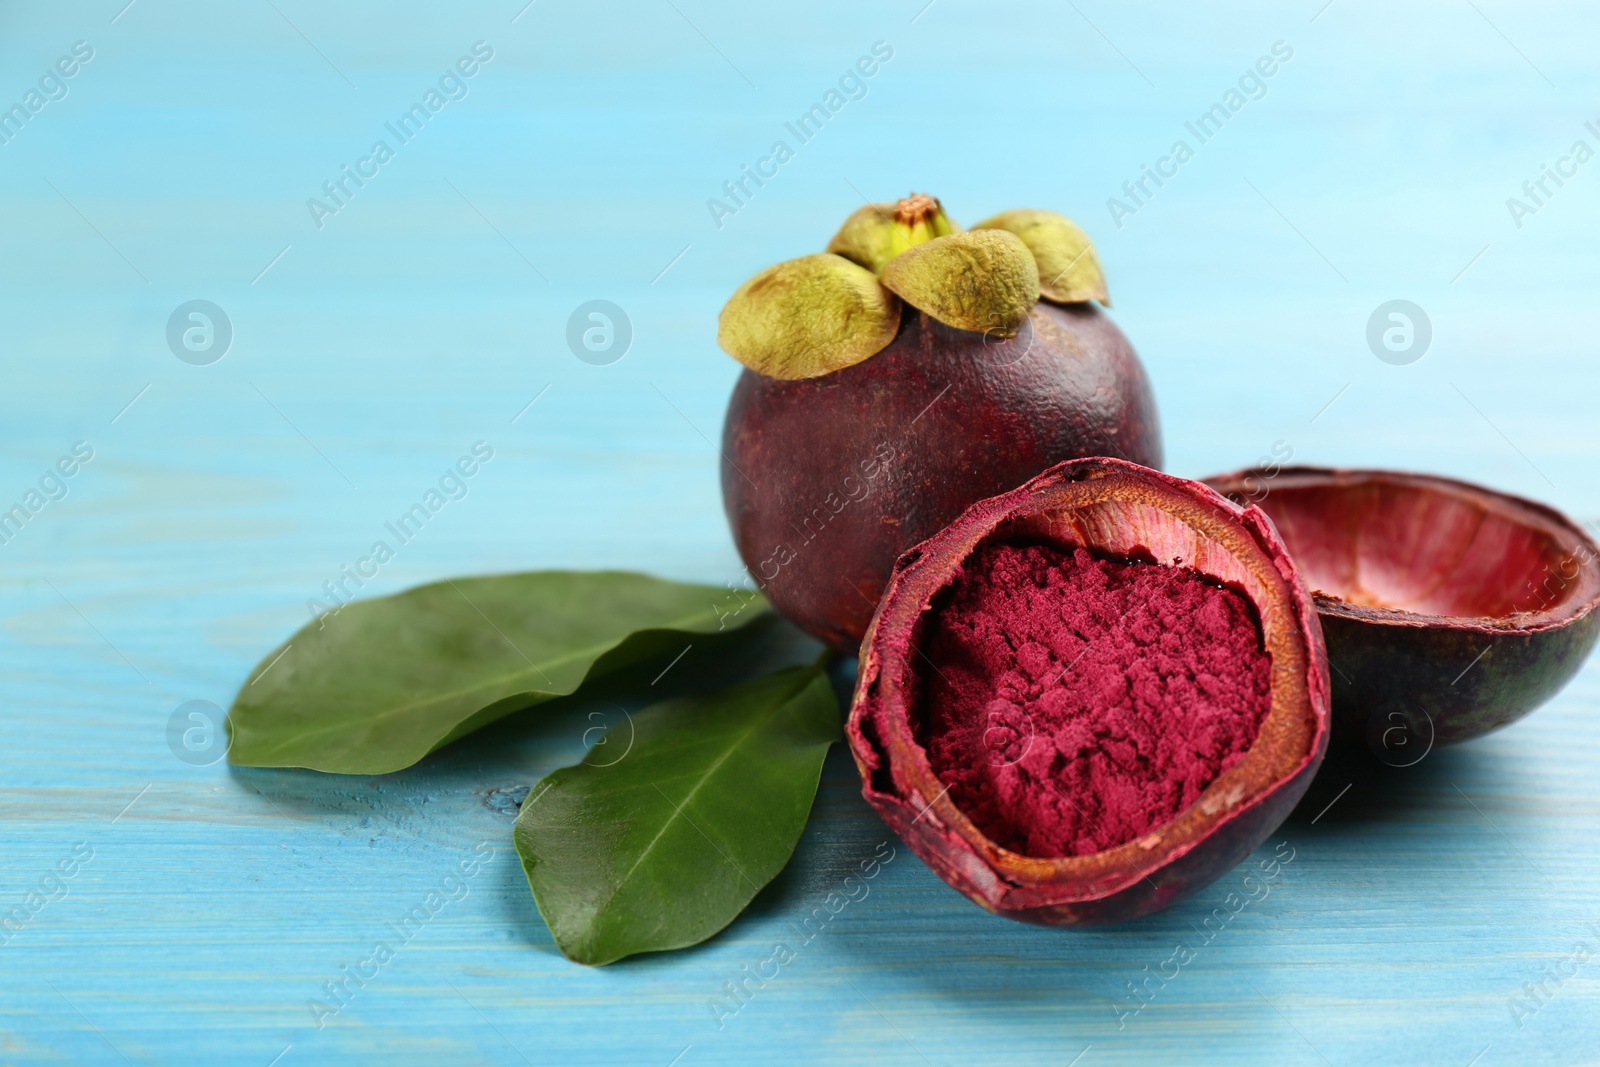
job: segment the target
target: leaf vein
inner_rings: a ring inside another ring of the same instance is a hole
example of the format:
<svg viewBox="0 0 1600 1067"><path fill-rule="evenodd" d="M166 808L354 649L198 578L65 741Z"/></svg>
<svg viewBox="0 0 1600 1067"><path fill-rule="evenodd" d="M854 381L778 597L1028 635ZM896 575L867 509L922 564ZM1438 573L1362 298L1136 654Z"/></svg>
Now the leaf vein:
<svg viewBox="0 0 1600 1067"><path fill-rule="evenodd" d="M416 710L447 705L455 699L475 692L500 690L510 680L529 676L540 669L535 664L530 669L517 669L476 684L429 696L369 713L363 721L367 728L363 737L370 737L373 726ZM640 630L631 631L613 640L599 642L568 652L548 661L551 670L557 670L571 662L587 658L596 661L635 635L655 630L680 630L684 627L707 619L716 612L714 606L711 613L699 611ZM336 719L321 726L307 728L285 739L272 749L275 755L324 736L350 730L349 720ZM498 701L524 694L549 698L571 695L588 679L588 670L574 686L565 692L529 688L507 692L474 710L480 711ZM447 730L437 736L445 736Z"/></svg>

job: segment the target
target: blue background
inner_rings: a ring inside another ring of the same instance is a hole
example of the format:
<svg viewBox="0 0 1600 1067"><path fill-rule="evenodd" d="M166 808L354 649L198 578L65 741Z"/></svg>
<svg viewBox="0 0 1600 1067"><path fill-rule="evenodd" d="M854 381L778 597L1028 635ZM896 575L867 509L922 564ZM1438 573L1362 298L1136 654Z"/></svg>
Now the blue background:
<svg viewBox="0 0 1600 1067"><path fill-rule="evenodd" d="M1116 309L1155 381L1172 472L1199 477L1291 448L1295 461L1435 470L1548 500L1584 522L1598 517L1593 239L1599 233L1594 160L1517 225L1505 203L1600 120L1594 13L1577 3L1300 1L1290 4L734 3L692 0L312 4L306 0L0 3L0 104L19 100L80 39L95 55L0 151L0 506L10 507L78 440L95 458L0 553L0 907L13 907L81 841L94 858L0 950L0 1063L617 1063L1104 1064L1594 1063L1600 1044L1600 961L1584 964L1520 1021L1509 1000L1584 943L1600 955L1600 666L1517 727L1381 777L1325 775L1279 839L1295 850L1270 896L1244 910L1136 1015L1118 1022L1128 991L1236 889L1242 870L1167 913L1091 933L1028 928L982 914L904 851L791 965L720 1029L708 1003L887 837L836 749L796 862L746 915L704 947L590 970L554 951L510 848L509 790L579 756L582 718L490 731L403 773L370 780L184 764L167 747L167 719L186 700L226 705L257 659L307 619L306 604L477 440L496 457L364 590L380 594L446 575L548 567L629 567L720 584L743 575L721 517L714 445L736 365L714 347L715 315L732 288L764 265L817 249L860 200L933 191L962 222L1021 205L1065 211L1096 238ZM483 873L321 1031L306 1005L480 841L498 851ZM305 206L480 39L494 58L321 229ZM879 40L894 58L735 214L716 226L706 206ZM634 334L624 359L601 367L575 359L564 338L572 309L595 298L624 307ZM168 315L192 298L217 302L235 331L226 357L203 367L178 360L165 342ZM1423 307L1434 336L1420 361L1391 366L1367 346L1367 318L1391 298ZM1213 140L1198 146L1184 130L1279 40L1294 54ZM1182 137L1195 157L1119 228L1106 202Z"/></svg>

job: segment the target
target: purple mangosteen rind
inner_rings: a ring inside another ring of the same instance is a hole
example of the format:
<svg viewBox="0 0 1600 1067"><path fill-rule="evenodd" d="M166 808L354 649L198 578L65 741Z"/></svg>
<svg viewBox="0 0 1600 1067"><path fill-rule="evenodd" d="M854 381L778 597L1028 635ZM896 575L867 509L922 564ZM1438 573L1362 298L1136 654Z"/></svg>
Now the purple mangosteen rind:
<svg viewBox="0 0 1600 1067"><path fill-rule="evenodd" d="M1055 305L1040 301L1015 337L1002 339L951 327L907 307L894 341L870 359L821 377L784 381L745 370L734 388L723 431L721 476L725 508L741 559L777 609L791 621L840 652L854 655L897 556L947 525L976 501L1013 488L1057 462L1106 454L1156 468L1163 462L1160 431L1150 382L1129 341L1110 318L1091 304Z"/></svg>
<svg viewBox="0 0 1600 1067"><path fill-rule="evenodd" d="M1600 636L1600 552L1593 538L1560 511L1541 503L1460 480L1406 472L1305 467L1244 471L1205 479L1207 483L1237 502L1253 500L1269 513L1284 507L1285 493L1379 491L1442 495L1468 501L1488 514L1526 528L1547 541L1552 559L1539 586L1552 602L1533 609L1474 615L1440 613L1358 603L1314 586L1313 601L1322 620L1333 677L1335 742L1346 747L1373 746L1391 721L1401 725L1406 742L1421 745L1447 744L1474 739L1519 720L1555 695L1578 673ZM1310 533L1310 521L1278 524L1292 552L1305 556L1311 546L1295 544ZM1340 529L1316 530L1325 542L1340 535Z"/></svg>
<svg viewBox="0 0 1600 1067"><path fill-rule="evenodd" d="M1116 459L1093 457L1058 464L1018 488L979 502L898 560L862 646L857 686L845 733L863 780L863 795L908 846L954 888L994 914L1043 925L1087 925L1129 920L1160 909L1212 882L1247 857L1284 821L1306 791L1326 751L1331 726L1329 674L1320 624L1308 591L1268 517L1256 508L1242 508L1207 487ZM1132 841L1085 857L1039 858L1014 853L989 840L947 795L915 733L919 719L917 636L937 597L981 544L1023 532L1114 554L1147 555L1171 566L1183 562L1171 548L1184 536L1209 567L1238 575L1261 621L1265 646L1273 658L1272 707L1245 759L1211 783L1198 800L1169 822ZM1121 506L1162 516L1142 531L1155 545L1120 543L1107 517Z"/></svg>

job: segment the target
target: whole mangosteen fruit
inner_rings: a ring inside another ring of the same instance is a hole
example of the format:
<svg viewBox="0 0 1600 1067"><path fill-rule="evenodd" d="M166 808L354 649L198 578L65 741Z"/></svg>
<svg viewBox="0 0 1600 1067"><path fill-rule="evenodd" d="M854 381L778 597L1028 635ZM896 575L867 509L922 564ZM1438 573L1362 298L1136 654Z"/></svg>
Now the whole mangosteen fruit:
<svg viewBox="0 0 1600 1067"><path fill-rule="evenodd" d="M1335 740L1345 746L1365 745L1386 764L1408 765L1421 759L1432 746L1473 739L1522 718L1554 695L1578 672L1600 635L1600 546L1568 517L1542 504L1454 479L1402 472L1295 467L1271 471L1253 469L1206 480L1238 503L1254 503L1271 517L1313 591L1333 670Z"/></svg>
<svg viewBox="0 0 1600 1067"><path fill-rule="evenodd" d="M1109 302L1093 246L1074 224L1053 212L1006 211L967 232L954 225L932 197L914 195L896 203L865 206L848 219L825 252L778 264L742 285L721 314L719 343L746 366L729 403L721 451L723 500L740 556L765 594L793 622L840 651L855 652L897 556L950 523L974 502L1015 487L1058 461L1101 454L1156 468L1163 461L1160 434L1149 381L1128 339L1091 301Z"/></svg>
<svg viewBox="0 0 1600 1067"><path fill-rule="evenodd" d="M1330 732L1330 693L1323 637L1310 594L1271 522L1257 508L1242 508L1206 487L1116 459L1090 458L1059 464L1016 489L975 504L950 525L900 556L867 633L846 733L868 800L897 834L948 883L996 915L1047 925L1082 925L1127 920L1163 908L1221 876L1263 843L1300 800L1324 757Z"/></svg>

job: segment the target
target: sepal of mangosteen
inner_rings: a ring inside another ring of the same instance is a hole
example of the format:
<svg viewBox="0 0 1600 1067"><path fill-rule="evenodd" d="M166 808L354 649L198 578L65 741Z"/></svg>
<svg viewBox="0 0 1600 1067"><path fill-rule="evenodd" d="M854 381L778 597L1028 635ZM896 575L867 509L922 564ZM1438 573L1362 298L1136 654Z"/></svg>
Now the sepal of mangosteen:
<svg viewBox="0 0 1600 1067"><path fill-rule="evenodd" d="M901 305L895 295L884 288L872 272L838 255L823 252L773 265L744 283L727 302L719 316L718 345L748 368L771 378L791 380L817 377L860 363L885 348L894 338L900 325Z"/></svg>
<svg viewBox="0 0 1600 1067"><path fill-rule="evenodd" d="M1042 297L1056 303L1079 303L1096 299L1107 308L1111 306L1105 281L1093 244L1084 231L1069 219L1055 212L1032 209L1017 209L1000 213L973 226L974 230L1003 230L1014 234L1026 245L1036 261Z"/></svg>
<svg viewBox="0 0 1600 1067"><path fill-rule="evenodd" d="M875 273L879 272L890 261L911 248L935 238L958 232L962 229L947 217L938 199L924 194L913 194L895 203L868 204L854 212L830 241L825 251L842 256Z"/></svg>
<svg viewBox="0 0 1600 1067"><path fill-rule="evenodd" d="M883 285L909 304L950 327L1003 338L1014 336L1040 296L1039 272L1032 254L1022 240L1005 230L971 230L936 238L906 251L888 263L880 274Z"/></svg>
<svg viewBox="0 0 1600 1067"><path fill-rule="evenodd" d="M1265 842L1303 796L1326 752L1330 730L1330 689L1324 640L1310 594L1271 522L1260 509L1239 507L1207 487L1116 459L1094 457L1058 464L1019 488L976 503L949 526L899 557L865 639L846 736L863 780L863 795L910 848L953 887L996 915L1044 925L1084 925L1128 920L1159 910L1217 879ZM967 565L984 545L996 543L1081 548L1100 556L1189 569L1243 596L1253 609L1270 666L1270 704L1245 755L1214 778L1188 807L1137 837L1086 855L1038 856L1015 852L991 840L963 810L929 762L932 674L921 647Z"/></svg>

